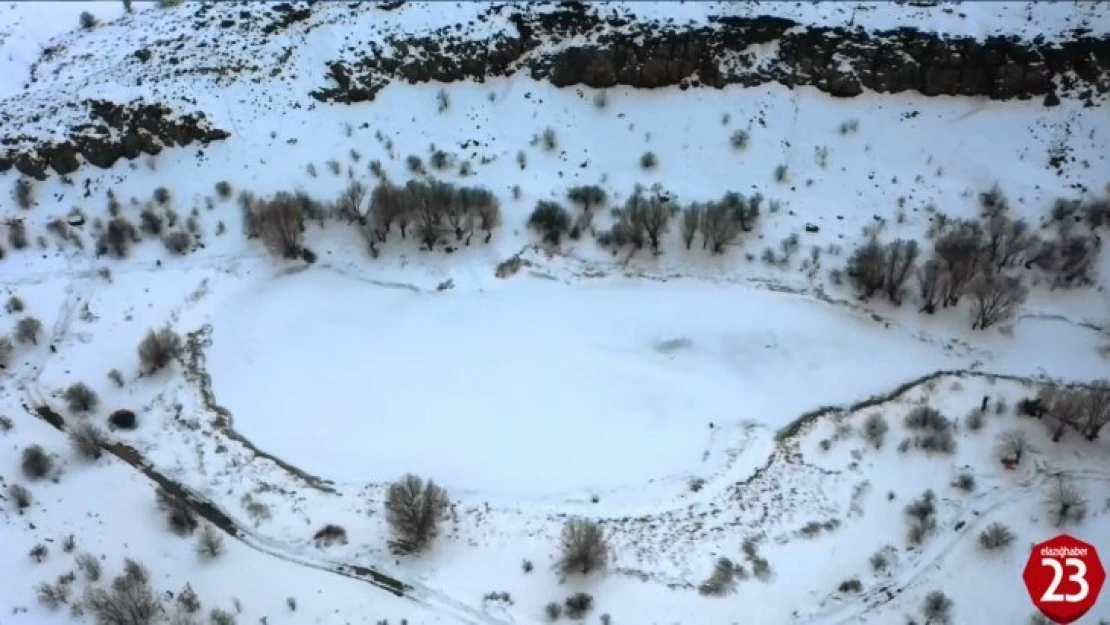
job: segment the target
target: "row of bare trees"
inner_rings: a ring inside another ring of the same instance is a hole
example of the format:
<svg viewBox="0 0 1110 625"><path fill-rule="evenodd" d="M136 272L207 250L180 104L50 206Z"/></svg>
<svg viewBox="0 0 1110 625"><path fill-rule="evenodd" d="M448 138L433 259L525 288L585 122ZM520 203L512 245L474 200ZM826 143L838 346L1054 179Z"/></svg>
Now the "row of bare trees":
<svg viewBox="0 0 1110 625"><path fill-rule="evenodd" d="M394 228L404 240L411 231L428 251L439 242L453 236L456 241L469 245L476 230L483 232L486 244L490 241L494 230L501 225L500 203L490 191L475 187L462 187L432 179L410 181L401 187L385 180L371 189L361 182L353 180L330 205L322 205L303 192L280 192L268 198L257 198L250 194L240 195L246 237L260 239L272 254L289 259L307 256L303 241L306 221L313 220L323 224L328 217L340 219L357 228L373 254L377 255L377 244L386 242Z"/></svg>
<svg viewBox="0 0 1110 625"><path fill-rule="evenodd" d="M1027 414L1043 420L1048 426L1054 442L1061 440L1068 429L1074 430L1090 441L1097 439L1102 428L1110 422L1110 383L1103 381L1092 386L1071 388L1055 386L1042 387L1035 399L1022 403L1021 410Z"/></svg>
<svg viewBox="0 0 1110 625"><path fill-rule="evenodd" d="M697 237L701 236L701 246L715 254L723 253L727 246L735 244L744 233L752 231L757 224L764 198L759 193L749 197L735 192L726 193L720 200L682 206L660 188L647 189L637 186L623 205L612 210L616 220L610 229L596 237L602 245L620 247L631 246L636 250L650 246L653 251L658 251L664 237L670 230L673 221L678 220L686 249L691 249ZM608 198L606 192L596 185L572 187L567 193L567 199L581 209L575 218L559 203L548 200L539 201L528 222L529 227L539 233L547 243L557 245L564 235L577 240L584 231L591 230L595 209L605 204Z"/></svg>
<svg viewBox="0 0 1110 625"><path fill-rule="evenodd" d="M1076 232L1072 219L1057 219L1055 239L1043 239L1034 234L1026 221L1008 216L1004 198L996 194L983 194L985 216L980 220L948 220L938 215L931 257L918 265L921 252L918 242L903 239L882 243L873 235L853 252L847 263L846 273L861 298L866 300L880 293L894 305L902 304L911 276L916 278L917 293L923 313L933 314L937 309L958 305L964 295L972 297L971 329L984 329L1013 318L1029 293L1016 271L1036 269L1047 275L1052 289L1093 284L1093 273L1100 245L1098 235Z"/></svg>

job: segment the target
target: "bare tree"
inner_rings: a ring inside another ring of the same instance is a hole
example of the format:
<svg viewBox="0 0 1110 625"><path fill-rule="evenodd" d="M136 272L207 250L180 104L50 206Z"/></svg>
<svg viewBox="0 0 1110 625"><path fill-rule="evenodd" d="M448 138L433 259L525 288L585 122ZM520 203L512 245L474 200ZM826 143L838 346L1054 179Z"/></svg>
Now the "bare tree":
<svg viewBox="0 0 1110 625"><path fill-rule="evenodd" d="M552 245L558 245L563 235L570 231L571 221L569 213L560 205L554 202L540 200L528 219L528 227L542 235L544 241Z"/></svg>
<svg viewBox="0 0 1110 625"><path fill-rule="evenodd" d="M592 209L603 205L607 200L607 195L603 188L596 185L586 185L569 188L567 192L567 198L570 202L581 206L584 213L590 213Z"/></svg>
<svg viewBox="0 0 1110 625"><path fill-rule="evenodd" d="M866 300L883 288L885 282L887 262L886 251L876 238L872 237L855 249L847 262L846 273L853 284L860 298Z"/></svg>
<svg viewBox="0 0 1110 625"><path fill-rule="evenodd" d="M1110 420L1110 383L1104 380L1097 383L1091 388L1082 390L1082 418L1079 426L1082 434L1089 442L1097 439L1101 430Z"/></svg>
<svg viewBox="0 0 1110 625"><path fill-rule="evenodd" d="M636 211L628 211L633 215L633 219L641 219L644 231L653 249L658 251L661 236L668 231L670 218L672 213L667 203L657 196L652 196L645 200Z"/></svg>
<svg viewBox="0 0 1110 625"><path fill-rule="evenodd" d="M1053 442L1060 442L1068 428L1079 429L1085 407L1081 391L1054 386L1046 386L1041 389L1037 398L1043 408L1044 412L1042 419L1050 429Z"/></svg>
<svg viewBox="0 0 1110 625"><path fill-rule="evenodd" d="M1087 502L1074 484L1061 478L1052 485L1045 500L1046 509L1054 525L1058 528L1069 524L1081 522L1085 518L1087 511Z"/></svg>
<svg viewBox="0 0 1110 625"><path fill-rule="evenodd" d="M371 195L370 206L370 230L363 229L363 234L373 251L375 238L381 242L385 242L388 234L394 223L398 226L402 240L406 237L406 229L410 222L409 205L408 196L403 188L392 184L387 181L383 181L375 187Z"/></svg>
<svg viewBox="0 0 1110 625"><path fill-rule="evenodd" d="M605 568L608 561L608 549L607 540L600 526L595 522L584 519L573 518L567 520L562 531L561 544L561 554L558 564L559 570L565 574L579 573L585 575L593 571Z"/></svg>
<svg viewBox="0 0 1110 625"><path fill-rule="evenodd" d="M491 241L493 230L501 225L501 212L499 203L496 197L487 192L475 206L475 211L478 222L478 228L482 230L487 234L483 242L487 244Z"/></svg>
<svg viewBox="0 0 1110 625"><path fill-rule="evenodd" d="M430 480L426 482L413 474L407 474L388 488L385 504L386 516L394 536L391 546L397 553L415 553L424 550L436 536L439 521L448 504L447 496L445 490Z"/></svg>
<svg viewBox="0 0 1110 625"><path fill-rule="evenodd" d="M757 193L749 198L735 192L727 192L719 202L722 206L738 224L743 232L751 232L759 218L763 196Z"/></svg>
<svg viewBox="0 0 1110 625"><path fill-rule="evenodd" d="M890 302L897 306L901 304L904 285L914 268L919 252L918 244L912 240L898 239L886 245L884 257L886 265L883 281L883 288Z"/></svg>
<svg viewBox="0 0 1110 625"><path fill-rule="evenodd" d="M259 202L255 208L258 221L259 234L266 247L271 253L287 259L296 259L301 255L304 227L304 216L303 204L295 195L285 192L279 192L272 198Z"/></svg>
<svg viewBox="0 0 1110 625"><path fill-rule="evenodd" d="M979 536L979 541L982 548L990 551L1001 549L1012 543L1015 537L1012 531L1007 527L1001 523L995 522L988 526Z"/></svg>
<svg viewBox="0 0 1110 625"><path fill-rule="evenodd" d="M369 192L366 186L358 180L350 182L334 203L334 211L338 218L347 220L348 225L356 223L361 226L366 225L369 209L367 199Z"/></svg>
<svg viewBox="0 0 1110 625"><path fill-rule="evenodd" d="M180 337L167 326L159 330L149 330L138 346L138 352L141 368L144 374L151 374L162 369L180 355L182 347Z"/></svg>
<svg viewBox="0 0 1110 625"><path fill-rule="evenodd" d="M725 246L733 244L744 230L741 222L736 216L736 211L728 205L721 202L712 202L706 208L700 221L700 226L703 242L703 249L708 248L715 254L723 253Z"/></svg>
<svg viewBox="0 0 1110 625"><path fill-rule="evenodd" d="M999 458L1004 461L1011 462L1015 465L1019 465L1026 454L1030 452L1031 448L1028 438L1022 430L1015 429L1004 432L999 436L996 448L996 452Z"/></svg>
<svg viewBox="0 0 1110 625"><path fill-rule="evenodd" d="M441 234L441 224L445 215L453 211L458 201L458 194L452 185L434 180L429 182L410 180L406 185L405 189L418 237L427 250L432 251Z"/></svg>
<svg viewBox="0 0 1110 625"><path fill-rule="evenodd" d="M42 323L35 317L28 316L21 319L17 323L15 335L16 335L16 340L22 343L26 343L37 344L37 340L42 331Z"/></svg>
<svg viewBox="0 0 1110 625"><path fill-rule="evenodd" d="M687 250L691 248L692 243L698 231L702 217L705 211L705 206L701 204L693 204L684 209L682 215L682 237Z"/></svg>
<svg viewBox="0 0 1110 625"><path fill-rule="evenodd" d="M1101 240L1097 235L1076 235L1066 237L1060 242L1059 251L1059 262L1056 267L1056 273L1053 283L1054 287L1086 286L1094 283L1093 275L1097 261Z"/></svg>
<svg viewBox="0 0 1110 625"><path fill-rule="evenodd" d="M946 280L942 266L937 260L929 259L917 272L917 276L922 304L921 311L931 314L935 312L938 298L946 289L945 284Z"/></svg>
<svg viewBox="0 0 1110 625"><path fill-rule="evenodd" d="M1023 219L1014 220L1003 214L997 214L987 219L984 250L985 261L991 264L996 269L1015 266L1023 263L1035 239L1031 235L1028 223Z"/></svg>
<svg viewBox="0 0 1110 625"><path fill-rule="evenodd" d="M1020 278L1000 275L981 274L970 284L969 291L973 299L971 329L985 329L997 324L1012 319L1026 299L1029 290L1022 284Z"/></svg>
<svg viewBox="0 0 1110 625"><path fill-rule="evenodd" d="M126 559L123 573L114 579L108 589L96 587L89 589L86 593L83 604L98 625L153 625L161 618L163 607L160 600L149 584L149 573L143 566L132 560Z"/></svg>
<svg viewBox="0 0 1110 625"><path fill-rule="evenodd" d="M977 221L961 220L953 223L949 230L936 239L934 246L935 257L940 261L945 271L946 278L944 286L942 305L947 306L956 305L967 286L978 273L980 266L980 252L982 247L983 231L981 226Z"/></svg>

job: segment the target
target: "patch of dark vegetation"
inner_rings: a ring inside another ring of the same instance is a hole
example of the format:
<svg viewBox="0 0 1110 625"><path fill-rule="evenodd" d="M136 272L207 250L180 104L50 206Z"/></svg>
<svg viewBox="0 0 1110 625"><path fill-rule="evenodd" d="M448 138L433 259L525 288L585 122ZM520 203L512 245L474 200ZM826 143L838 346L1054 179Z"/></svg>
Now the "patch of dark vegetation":
<svg viewBox="0 0 1110 625"><path fill-rule="evenodd" d="M122 158L132 160L143 154L156 155L168 147L187 146L197 141L203 145L230 137L227 131L211 127L202 112L179 115L165 105L138 101L122 104L101 100L85 100L69 106L74 109L87 111L88 121L72 126L66 133L69 139L59 143L45 141L33 137L8 135L0 139L0 174L14 168L24 175L39 180L45 180L50 170L60 175L73 174L83 162L106 170ZM0 123L10 126L14 122L0 114ZM32 146L3 150L3 146Z"/></svg>
<svg viewBox="0 0 1110 625"><path fill-rule="evenodd" d="M563 527L561 539L561 551L557 566L563 574L576 574L587 575L592 571L604 569L608 563L609 551L607 539L600 525L592 520L573 518L567 520Z"/></svg>
<svg viewBox="0 0 1110 625"><path fill-rule="evenodd" d="M601 16L596 8L580 3L567 3L539 11L520 6L487 9L508 18L515 30L484 39L460 35L452 25L422 37L391 37L356 60L328 62L330 85L311 93L316 100L346 103L369 101L394 79L410 83L476 81L522 72L560 87L579 85L602 89L620 85L646 89L673 86L722 88L733 83L749 87L775 81L790 87L808 85L837 97L854 97L868 90L883 93L915 91L925 95L975 96L1001 100L1046 96L1046 106L1058 101L1056 83L1071 92L1080 87L1106 93L1109 64L1106 50L1109 39L1076 31L1063 41L1023 41L1016 37L948 37L911 28L870 32L859 29L807 26L782 17L711 16L712 24L699 27L647 22L629 23L625 16ZM776 57L760 63L745 53L751 46L776 42ZM724 57L746 59L739 64L723 63Z"/></svg>

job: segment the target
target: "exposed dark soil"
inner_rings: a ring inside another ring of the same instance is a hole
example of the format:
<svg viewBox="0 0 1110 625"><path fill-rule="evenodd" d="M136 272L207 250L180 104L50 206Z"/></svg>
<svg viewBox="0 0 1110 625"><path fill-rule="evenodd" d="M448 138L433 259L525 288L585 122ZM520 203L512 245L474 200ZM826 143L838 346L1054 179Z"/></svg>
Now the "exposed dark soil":
<svg viewBox="0 0 1110 625"><path fill-rule="evenodd" d="M1047 107L1070 95L1088 100L1110 90L1110 37L1092 37L1076 31L1065 41L1022 41L1015 37L956 38L909 28L872 32L847 28L807 27L788 19L773 17L719 17L708 27L636 22L619 17L599 16L594 8L573 2L536 12L525 6L490 5L481 21L504 12L517 31L486 39L469 37L459 25L443 28L429 37L389 38L386 46L371 45L352 60L334 60L327 65L330 84L310 94L319 101L346 103L368 101L393 80L409 82L477 80L520 73L562 87L580 84L600 89L619 85L639 88L752 86L776 81L789 87L809 85L836 97L854 97L868 90L884 93L914 91L926 95L974 96L1002 100L1042 97ZM540 44L555 44L555 52L540 52ZM557 45L575 37L574 45Z"/></svg>
<svg viewBox="0 0 1110 625"><path fill-rule="evenodd" d="M166 148L189 145L197 141L203 145L230 137L227 131L209 126L203 112L178 115L164 105L139 101L128 104L119 104L102 100L86 100L69 105L69 109L87 109L88 121L74 125L65 132L70 139L60 143L47 142L20 135L0 136L0 174L14 168L24 175L43 181L51 170L60 175L70 174L85 164L108 169L121 158L134 159L143 154L156 155ZM5 115L0 115L0 126L10 123Z"/></svg>

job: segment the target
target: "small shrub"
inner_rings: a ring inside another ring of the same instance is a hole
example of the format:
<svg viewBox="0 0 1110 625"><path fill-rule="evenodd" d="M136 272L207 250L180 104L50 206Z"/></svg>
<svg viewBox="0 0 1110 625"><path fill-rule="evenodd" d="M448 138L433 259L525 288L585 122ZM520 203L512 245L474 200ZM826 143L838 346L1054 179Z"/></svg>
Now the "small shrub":
<svg viewBox="0 0 1110 625"><path fill-rule="evenodd" d="M6 432L11 430L13 426L12 422L10 418L6 416L0 415L0 432Z"/></svg>
<svg viewBox="0 0 1110 625"><path fill-rule="evenodd" d="M184 613L189 614L195 614L199 612L202 606L201 600L189 583L178 593L175 600L177 604Z"/></svg>
<svg viewBox="0 0 1110 625"><path fill-rule="evenodd" d="M28 316L21 319L17 322L15 335L18 342L26 344L37 344L38 339L42 332L42 323L35 317Z"/></svg>
<svg viewBox="0 0 1110 625"><path fill-rule="evenodd" d="M43 582L36 586L36 595L40 603L52 611L57 610L60 606L68 603L71 593L71 586L67 583L59 582L52 584Z"/></svg>
<svg viewBox="0 0 1110 625"><path fill-rule="evenodd" d="M749 133L743 130L737 130L730 136L730 143L733 148L737 150L744 150L749 143L750 137Z"/></svg>
<svg viewBox="0 0 1110 625"><path fill-rule="evenodd" d="M213 608L209 614L209 621L210 625L236 625L236 618L232 613L218 608Z"/></svg>
<svg viewBox="0 0 1110 625"><path fill-rule="evenodd" d="M587 593L579 592L567 598L564 603L565 611L568 618L575 619L582 619L593 608L593 597Z"/></svg>
<svg viewBox="0 0 1110 625"><path fill-rule="evenodd" d="M572 518L567 520L562 531L561 544L561 553L558 564L559 570L565 574L579 574L586 575L593 571L605 568L608 561L608 548L607 541L601 528L597 523L589 520Z"/></svg>
<svg viewBox="0 0 1110 625"><path fill-rule="evenodd" d="M1009 528L999 522L994 522L981 532L979 536L979 543L982 548L989 551L999 550L1008 546L1015 540L1015 536Z"/></svg>
<svg viewBox="0 0 1110 625"><path fill-rule="evenodd" d="M909 526L909 540L912 545L919 545L936 530L936 518L935 496L932 490L926 490L920 498L911 502L905 509Z"/></svg>
<svg viewBox="0 0 1110 625"><path fill-rule="evenodd" d="M168 204L171 198L171 195L169 191L166 187L157 187L153 193L153 197L156 203L160 205L164 205Z"/></svg>
<svg viewBox="0 0 1110 625"><path fill-rule="evenodd" d="M176 230L169 233L162 238L163 245L171 253L177 255L184 255L189 251L192 245L192 237L188 232L180 230Z"/></svg>
<svg viewBox="0 0 1110 625"><path fill-rule="evenodd" d="M19 484L12 483L7 487L7 496L15 506L17 510L22 511L30 506L33 500L31 492L25 487Z"/></svg>
<svg viewBox="0 0 1110 625"><path fill-rule="evenodd" d="M16 313L21 312L25 309L25 305L22 299L17 296L11 296L8 300L5 307L6 312L10 313Z"/></svg>
<svg viewBox="0 0 1110 625"><path fill-rule="evenodd" d="M66 553L72 553L76 546L75 534L69 534L63 541L63 551Z"/></svg>
<svg viewBox="0 0 1110 625"><path fill-rule="evenodd" d="M961 473L952 481L952 486L960 490L967 492L971 492L975 490L976 485L976 481L973 475L969 473Z"/></svg>
<svg viewBox="0 0 1110 625"><path fill-rule="evenodd" d="M888 570L890 564L888 556L882 551L878 551L870 557L869 562L873 571L879 573Z"/></svg>
<svg viewBox="0 0 1110 625"><path fill-rule="evenodd" d="M651 152L645 152L640 158L640 164L643 169L648 170L654 169L658 163L657 157Z"/></svg>
<svg viewBox="0 0 1110 625"><path fill-rule="evenodd" d="M215 191L220 198L224 200L229 199L233 195L234 191L232 185L226 181L218 181L215 186Z"/></svg>
<svg viewBox="0 0 1110 625"><path fill-rule="evenodd" d="M938 590L929 593L925 598L922 611L927 623L934 623L938 625L948 625L951 621L953 603L944 593Z"/></svg>
<svg viewBox="0 0 1110 625"><path fill-rule="evenodd" d="M297 607L297 603L295 597L289 596L286 600L287 606L290 611L296 611Z"/></svg>
<svg viewBox="0 0 1110 625"><path fill-rule="evenodd" d="M562 614L562 605L556 602L550 602L545 607L545 613L549 621L555 621L559 619Z"/></svg>
<svg viewBox="0 0 1110 625"><path fill-rule="evenodd" d="M558 146L557 138L555 132L552 128L548 127L542 132L542 143L545 150L550 152L556 150Z"/></svg>
<svg viewBox="0 0 1110 625"><path fill-rule="evenodd" d="M211 524L205 524L200 533L196 549L198 556L208 559L215 559L223 553L224 549L223 537Z"/></svg>
<svg viewBox="0 0 1110 625"><path fill-rule="evenodd" d="M48 549L45 545L40 543L34 546L29 552L29 557L37 563L40 563L44 561L48 555Z"/></svg>
<svg viewBox="0 0 1110 625"><path fill-rule="evenodd" d="M89 12L82 12L79 17L79 21L81 29L90 30L96 27L99 23L97 18Z"/></svg>
<svg viewBox="0 0 1110 625"><path fill-rule="evenodd" d="M734 591L735 587L736 567L730 559L722 557L718 559L714 566L714 570L710 577L698 587L699 593L706 596L724 596Z"/></svg>
<svg viewBox="0 0 1110 625"><path fill-rule="evenodd" d="M317 546L329 546L336 543L343 544L347 544L347 534L345 529L335 524L327 524L314 534L314 540Z"/></svg>
<svg viewBox="0 0 1110 625"><path fill-rule="evenodd" d="M909 413L906 418L904 424L907 429L916 430L931 430L938 431L947 429L951 426L951 422L937 410L929 406L918 406Z"/></svg>
<svg viewBox="0 0 1110 625"><path fill-rule="evenodd" d="M101 576L102 568L100 562L96 557L89 553L83 552L74 557L78 569L87 581L91 582L95 582L99 580Z"/></svg>
<svg viewBox="0 0 1110 625"><path fill-rule="evenodd" d="M883 416L879 413L873 413L866 418L862 431L864 436L869 444L873 445L876 449L881 448L886 434L889 429L889 425Z"/></svg>
<svg viewBox="0 0 1110 625"><path fill-rule="evenodd" d="M0 336L0 368L6 367L10 362L12 354L14 351L14 345L10 339L6 336Z"/></svg>
<svg viewBox="0 0 1110 625"><path fill-rule="evenodd" d="M119 369L113 368L108 372L107 376L112 383L118 388L123 388L125 384L125 381L122 373Z"/></svg>
<svg viewBox="0 0 1110 625"><path fill-rule="evenodd" d="M409 155L406 159L406 164L410 172L414 174L423 174L425 171L422 159L418 156L414 155Z"/></svg>
<svg viewBox="0 0 1110 625"><path fill-rule="evenodd" d="M137 416L133 411L125 409L121 409L113 412L108 419L110 425L113 429L132 430L137 427Z"/></svg>
<svg viewBox="0 0 1110 625"><path fill-rule="evenodd" d="M72 426L69 430L69 437L71 445L78 455L87 460L98 460L102 455L102 449L107 441L100 429L91 423L81 422Z"/></svg>
<svg viewBox="0 0 1110 625"><path fill-rule="evenodd" d="M445 89L442 88L437 91L436 97L437 105L437 110L440 114L444 112L450 107L450 99Z"/></svg>
<svg viewBox="0 0 1110 625"><path fill-rule="evenodd" d="M593 103L596 108L601 109L605 109L608 105L608 97L606 91L603 90L596 93L593 97Z"/></svg>
<svg viewBox="0 0 1110 625"><path fill-rule="evenodd" d="M969 414L965 420L968 430L972 432L977 432L981 430L984 424L985 414L982 410L976 409L969 413Z"/></svg>
<svg viewBox="0 0 1110 625"><path fill-rule="evenodd" d="M46 452L41 445L35 444L24 449L22 453L21 467L24 474L28 479L37 480L44 478L53 470L53 460Z"/></svg>
<svg viewBox="0 0 1110 625"><path fill-rule="evenodd" d="M522 564L522 571L526 574L533 572L534 567L533 563L529 560L525 559Z"/></svg>
<svg viewBox="0 0 1110 625"><path fill-rule="evenodd" d="M782 183L786 180L788 172L788 168L785 164L781 164L776 166L774 170L774 178L777 182Z"/></svg>
<svg viewBox="0 0 1110 625"><path fill-rule="evenodd" d="M77 382L66 388L63 395L68 405L70 411L76 413L86 413L90 412L96 408L99 402L99 398L94 391L82 382Z"/></svg>
<svg viewBox="0 0 1110 625"><path fill-rule="evenodd" d="M198 522L194 513L187 502L161 487L156 492L156 505L165 515L168 525L173 532L181 536L190 535L196 530Z"/></svg>
<svg viewBox="0 0 1110 625"><path fill-rule="evenodd" d="M1087 509L1087 503L1076 485L1063 479L1059 479L1053 484L1045 501L1045 505L1049 514L1050 521L1058 528L1071 524L1076 524L1080 522L1086 517Z"/></svg>
<svg viewBox="0 0 1110 625"><path fill-rule="evenodd" d="M14 250L21 250L27 248L29 244L29 241L26 226L22 219L13 219L8 222L9 231L8 236L9 243Z"/></svg>
<svg viewBox="0 0 1110 625"><path fill-rule="evenodd" d="M138 346L138 352L141 368L144 374L152 374L162 369L181 354L181 338L167 326L159 330L149 330Z"/></svg>
<svg viewBox="0 0 1110 625"><path fill-rule="evenodd" d="M837 590L842 593L858 593L862 591L862 584L858 578L851 578L840 583Z"/></svg>
<svg viewBox="0 0 1110 625"><path fill-rule="evenodd" d="M28 178L21 177L16 180L14 190L14 195L17 205L22 209L29 210L34 203L34 190L31 182Z"/></svg>

